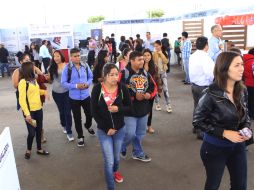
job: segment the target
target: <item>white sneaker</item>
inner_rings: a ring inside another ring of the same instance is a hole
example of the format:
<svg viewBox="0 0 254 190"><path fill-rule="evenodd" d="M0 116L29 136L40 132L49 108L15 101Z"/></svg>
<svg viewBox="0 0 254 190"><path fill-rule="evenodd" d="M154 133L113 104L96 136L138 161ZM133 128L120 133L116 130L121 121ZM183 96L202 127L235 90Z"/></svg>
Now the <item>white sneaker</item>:
<svg viewBox="0 0 254 190"><path fill-rule="evenodd" d="M170 104L169 103L166 107L166 111L169 113L173 112L172 111L172 108Z"/></svg>
<svg viewBox="0 0 254 190"><path fill-rule="evenodd" d="M63 128L63 133L66 134L67 134L66 128L64 126Z"/></svg>
<svg viewBox="0 0 254 190"><path fill-rule="evenodd" d="M74 137L73 134L67 134L67 139L70 141L68 142L74 141Z"/></svg>
<svg viewBox="0 0 254 190"><path fill-rule="evenodd" d="M161 111L162 109L160 105L158 103L155 108L157 111Z"/></svg>

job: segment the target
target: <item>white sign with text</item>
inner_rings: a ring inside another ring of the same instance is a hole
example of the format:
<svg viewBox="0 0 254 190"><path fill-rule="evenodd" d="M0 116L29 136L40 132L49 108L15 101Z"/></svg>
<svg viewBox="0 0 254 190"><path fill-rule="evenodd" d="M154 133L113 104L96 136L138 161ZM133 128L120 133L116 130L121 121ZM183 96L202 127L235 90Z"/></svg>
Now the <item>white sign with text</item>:
<svg viewBox="0 0 254 190"><path fill-rule="evenodd" d="M9 127L6 127L0 136L0 189L3 190L20 190L20 186L16 166L13 149L11 138L10 131Z"/></svg>

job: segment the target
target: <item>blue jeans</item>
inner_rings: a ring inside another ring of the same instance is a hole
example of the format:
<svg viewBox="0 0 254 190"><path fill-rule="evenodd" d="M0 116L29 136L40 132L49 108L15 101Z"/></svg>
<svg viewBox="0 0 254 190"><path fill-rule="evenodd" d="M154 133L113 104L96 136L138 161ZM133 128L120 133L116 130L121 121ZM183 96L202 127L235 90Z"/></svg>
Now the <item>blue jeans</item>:
<svg viewBox="0 0 254 190"><path fill-rule="evenodd" d="M218 190L220 185L220 184L224 171L226 165L229 171L230 177L231 190L247 190L247 160L245 147L245 143L239 143L232 147L222 147L216 146L206 142L203 142L200 153L204 165L206 170L207 180L206 178L205 190Z"/></svg>
<svg viewBox="0 0 254 190"><path fill-rule="evenodd" d="M69 95L68 91L64 93L57 93L53 91L52 92L52 96L57 106L59 113L61 126L66 128L67 134L72 134L72 129L71 131L72 124L72 120L71 109L70 104Z"/></svg>
<svg viewBox="0 0 254 190"><path fill-rule="evenodd" d="M120 129L112 136L108 136L105 132L100 129L97 130L97 134L102 150L104 161L104 171L108 190L114 190L115 188L115 184L114 180L113 173L117 171L119 167L120 155L120 153L125 133L125 127L124 127Z"/></svg>
<svg viewBox="0 0 254 190"><path fill-rule="evenodd" d="M189 72L189 58L182 58L183 63L184 67L185 75L185 81L189 83L190 83Z"/></svg>
<svg viewBox="0 0 254 190"><path fill-rule="evenodd" d="M11 76L9 65L8 63L1 63L1 67L0 65L2 77L4 77L4 69L6 68L8 76Z"/></svg>
<svg viewBox="0 0 254 190"><path fill-rule="evenodd" d="M126 152L127 146L131 143L132 143L133 149L133 156L144 156L145 154L142 148L141 142L146 133L148 115L146 115L142 117L124 117L124 120L126 128L126 132L122 148L122 152Z"/></svg>

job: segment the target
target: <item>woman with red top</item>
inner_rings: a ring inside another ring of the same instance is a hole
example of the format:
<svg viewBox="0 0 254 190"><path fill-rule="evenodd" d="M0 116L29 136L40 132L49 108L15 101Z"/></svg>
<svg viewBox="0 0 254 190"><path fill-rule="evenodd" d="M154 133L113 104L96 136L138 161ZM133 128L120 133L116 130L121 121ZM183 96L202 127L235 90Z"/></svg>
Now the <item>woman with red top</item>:
<svg viewBox="0 0 254 190"><path fill-rule="evenodd" d="M124 119L124 113L130 111L131 107L131 102L128 90L125 86L118 83L118 77L119 73L118 69L115 64L106 64L103 69L103 81L95 85L92 91L91 100L91 108L92 114L94 118L97 123L97 135L102 149L104 161L104 171L108 190L114 190L115 188L114 180L119 183L123 182L123 178L118 170L119 166L120 156L120 152L125 134Z"/></svg>
<svg viewBox="0 0 254 190"><path fill-rule="evenodd" d="M243 77L244 83L247 88L248 92L248 105L249 115L252 120L254 119L254 48L253 48L249 50L248 54L243 55L244 63L244 73Z"/></svg>

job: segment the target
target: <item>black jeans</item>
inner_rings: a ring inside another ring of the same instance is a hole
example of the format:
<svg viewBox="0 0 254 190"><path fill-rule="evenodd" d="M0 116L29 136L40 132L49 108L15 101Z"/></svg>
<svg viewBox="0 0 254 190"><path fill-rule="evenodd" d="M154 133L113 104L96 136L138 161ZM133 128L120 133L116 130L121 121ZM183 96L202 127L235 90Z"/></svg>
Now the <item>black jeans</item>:
<svg viewBox="0 0 254 190"><path fill-rule="evenodd" d="M194 84L193 83L191 87L194 103L194 111L198 103L200 98L201 98L202 92L206 87L207 89L207 86L198 86Z"/></svg>
<svg viewBox="0 0 254 190"><path fill-rule="evenodd" d="M149 100L150 108L151 108L148 116L147 126L150 127L152 122L152 118L153 106L155 98L153 98Z"/></svg>
<svg viewBox="0 0 254 190"><path fill-rule="evenodd" d="M48 73L48 69L50 62L50 58L42 58L42 60L45 71L46 75Z"/></svg>
<svg viewBox="0 0 254 190"><path fill-rule="evenodd" d="M92 118L90 106L90 97L87 98L83 100L76 100L70 99L71 107L74 119L75 125L76 130L78 134L78 138L84 138L83 134L82 125L81 108L82 107L84 111L86 117L86 121L85 125L86 129L89 129L91 127L92 123Z"/></svg>
<svg viewBox="0 0 254 190"><path fill-rule="evenodd" d="M31 150L32 148L32 147L34 136L36 136L37 148L37 150L41 150L41 143L42 127L43 117L43 113L42 108L41 110L35 111L30 111L30 116L31 114L32 119L36 120L37 124L37 127L35 127L31 126L27 121L26 123L28 132L27 141L27 150Z"/></svg>
<svg viewBox="0 0 254 190"><path fill-rule="evenodd" d="M66 128L67 134L72 134L72 129L71 131L72 123L71 107L70 104L69 93L68 91L64 93L57 93L53 91L52 92L52 96L57 106L59 113L61 126Z"/></svg>
<svg viewBox="0 0 254 190"><path fill-rule="evenodd" d="M232 147L219 147L206 142L203 142L200 153L203 163L205 167L207 177L205 186L205 190L218 190L220 185L221 180L224 172L225 166L227 166L230 176L231 190L247 190L247 159L245 147L245 143L239 143Z"/></svg>
<svg viewBox="0 0 254 190"><path fill-rule="evenodd" d="M117 59L117 52L115 51L113 51L110 58L111 63L116 63Z"/></svg>
<svg viewBox="0 0 254 190"><path fill-rule="evenodd" d="M38 60L34 60L35 66L41 70L41 62Z"/></svg>
<svg viewBox="0 0 254 190"><path fill-rule="evenodd" d="M88 54L88 58L87 62L90 68L91 68L92 65L94 65L95 59L95 50L89 50Z"/></svg>
<svg viewBox="0 0 254 190"><path fill-rule="evenodd" d="M254 119L254 87L247 87L248 93L248 105L249 115L251 119Z"/></svg>

